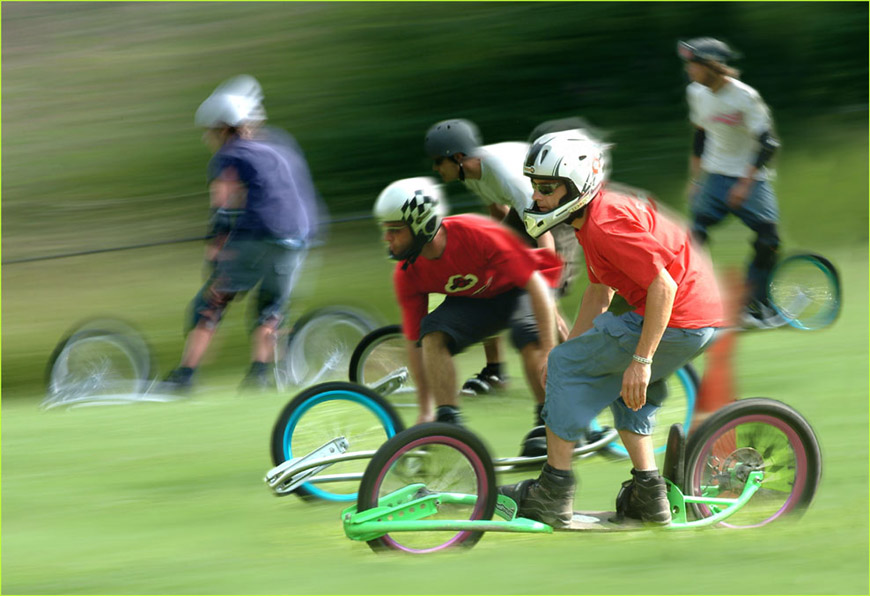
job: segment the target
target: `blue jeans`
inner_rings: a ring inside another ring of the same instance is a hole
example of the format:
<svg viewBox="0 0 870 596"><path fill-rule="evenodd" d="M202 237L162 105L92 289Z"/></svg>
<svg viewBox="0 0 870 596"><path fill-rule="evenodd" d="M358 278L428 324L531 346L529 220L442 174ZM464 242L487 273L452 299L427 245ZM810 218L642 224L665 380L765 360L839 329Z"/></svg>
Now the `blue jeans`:
<svg viewBox="0 0 870 596"><path fill-rule="evenodd" d="M771 186L767 181L761 180L755 182L749 195L739 208L733 209L727 204L728 194L739 178L709 173L692 197L690 207L695 227L700 221L704 227L718 223L731 212L751 229L756 230L761 223L777 223L779 219L777 199Z"/></svg>
<svg viewBox="0 0 870 596"><path fill-rule="evenodd" d="M594 418L606 407L612 409L616 430L627 430L637 434L648 435L652 433L655 414L666 397L665 380L701 352L713 339L716 329L711 327L698 329L667 328L653 358L651 381L648 388L646 404L637 411L630 410L620 396L623 375L632 360L643 325L643 317L631 311L619 316L606 312L595 318L593 328L585 333L554 348L549 355L545 405L542 416L548 427L559 437L568 441L577 441Z"/></svg>
<svg viewBox="0 0 870 596"><path fill-rule="evenodd" d="M728 194L739 178L715 174L707 174L702 184L691 197L692 229L693 235L701 241L706 241L708 227L718 224L731 212L758 235L754 243L755 255L748 268L747 280L753 299L766 302L766 288L769 275L776 262L779 243L777 228L779 217L777 199L768 181L756 181L749 195L737 210L727 205Z"/></svg>

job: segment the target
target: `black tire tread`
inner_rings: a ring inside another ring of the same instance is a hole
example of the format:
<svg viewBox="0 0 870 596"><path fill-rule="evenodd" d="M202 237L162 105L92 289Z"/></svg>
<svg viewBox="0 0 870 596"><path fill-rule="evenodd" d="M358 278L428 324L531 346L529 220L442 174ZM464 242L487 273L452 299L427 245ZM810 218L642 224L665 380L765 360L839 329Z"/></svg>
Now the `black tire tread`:
<svg viewBox="0 0 870 596"><path fill-rule="evenodd" d="M377 506L377 498L373 496L376 482L383 468L393 456L409 443L424 437L438 435L458 439L467 444L483 462L488 486L493 487L490 492L484 496L484 509L480 519L491 519L495 511L497 496L495 470L488 450L480 438L465 428L455 425L436 422L430 422L411 427L397 434L385 443L376 453L367 466L360 485L357 511L364 511ZM481 539L485 532L473 532L460 544L464 547L471 547ZM391 547L379 539L368 541L369 546L376 552L388 551Z"/></svg>

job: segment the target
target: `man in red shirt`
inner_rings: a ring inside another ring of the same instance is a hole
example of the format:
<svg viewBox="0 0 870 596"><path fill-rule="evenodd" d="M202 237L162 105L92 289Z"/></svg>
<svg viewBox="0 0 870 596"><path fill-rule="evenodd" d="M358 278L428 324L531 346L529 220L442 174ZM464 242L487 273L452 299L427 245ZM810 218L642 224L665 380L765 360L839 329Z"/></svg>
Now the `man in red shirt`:
<svg viewBox="0 0 870 596"><path fill-rule="evenodd" d="M571 524L575 483L572 468L573 446L600 410L610 406L617 429L633 463L632 480L625 482L617 500L617 514L660 525L669 523L671 518L665 483L657 469L651 437L654 416L664 397L664 379L697 355L712 340L716 328L724 326L722 304L712 266L706 255L691 242L688 231L659 211L651 201L605 188L609 166L606 147L580 130L546 134L535 141L526 158L524 173L532 179L536 206L523 214L526 228L533 236L564 220L570 222L585 253L589 282L568 341L550 351L546 372L546 400L542 415L547 427L548 460L539 478L500 488L518 503L520 514L561 528ZM636 309L617 317L607 309L617 291Z"/></svg>
<svg viewBox="0 0 870 596"><path fill-rule="evenodd" d="M401 308L403 328L408 344L410 368L418 389L419 422L434 420L459 423L458 387L452 355L505 329L510 329L512 342L521 353L527 380L538 404L537 417L545 397L541 377L546 355L554 345L554 308L550 288L557 286L562 264L552 251L530 249L512 232L489 218L468 214L444 218L444 202L441 189L431 177L401 179L386 187L379 196L373 213L381 226L392 258L399 261L394 271L394 288ZM445 301L429 314L429 293L447 294Z"/></svg>

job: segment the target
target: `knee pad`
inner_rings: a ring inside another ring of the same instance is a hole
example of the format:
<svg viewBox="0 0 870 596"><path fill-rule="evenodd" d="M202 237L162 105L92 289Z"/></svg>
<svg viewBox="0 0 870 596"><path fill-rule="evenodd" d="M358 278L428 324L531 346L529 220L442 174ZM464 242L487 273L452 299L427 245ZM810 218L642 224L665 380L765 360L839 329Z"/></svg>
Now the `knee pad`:
<svg viewBox="0 0 870 596"><path fill-rule="evenodd" d="M768 270L772 269L777 260L778 249L780 242L777 230L776 225L771 223L765 223L755 229L757 236L753 244L755 255L752 264L759 269Z"/></svg>
<svg viewBox="0 0 870 596"><path fill-rule="evenodd" d="M205 291L198 293L190 305L187 332L188 332L204 321L207 326L212 329L216 328L222 319L225 310L228 304L234 298L235 293L228 293L218 292L208 287Z"/></svg>

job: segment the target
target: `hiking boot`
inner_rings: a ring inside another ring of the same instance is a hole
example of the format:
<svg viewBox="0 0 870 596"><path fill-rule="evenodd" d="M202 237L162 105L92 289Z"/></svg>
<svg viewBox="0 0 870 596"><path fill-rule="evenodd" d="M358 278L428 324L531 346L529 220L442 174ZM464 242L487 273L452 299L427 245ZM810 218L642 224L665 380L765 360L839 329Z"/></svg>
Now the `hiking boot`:
<svg viewBox="0 0 870 596"><path fill-rule="evenodd" d="M179 367L174 369L166 376L162 382L163 389L170 392L182 394L189 393L193 387L193 379L194 369L189 367Z"/></svg>
<svg viewBox="0 0 870 596"><path fill-rule="evenodd" d="M492 365L487 365L481 371L474 376L468 379L463 385L460 392L462 395L475 396L488 394L497 389L501 389L505 387L507 383L507 379L506 375L501 374L500 367L496 367Z"/></svg>
<svg viewBox="0 0 870 596"><path fill-rule="evenodd" d="M545 464L540 475L537 479L528 479L513 485L498 486L499 493L509 497L517 503L518 508L517 516L542 522L555 528L565 528L570 525L573 515L573 502L576 485L576 481L572 471L563 471L552 468L549 464Z"/></svg>
<svg viewBox="0 0 870 596"><path fill-rule="evenodd" d="M631 473L633 478L623 483L616 500L616 509L617 516L612 521L621 522L623 518L637 519L647 524L654 525L668 525L671 521L671 513L670 506L667 496L667 484L657 470L639 472L632 468Z"/></svg>

